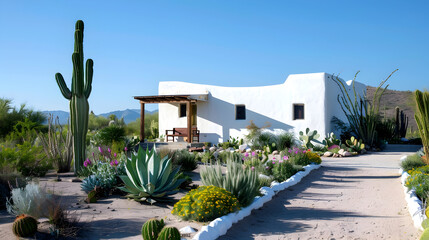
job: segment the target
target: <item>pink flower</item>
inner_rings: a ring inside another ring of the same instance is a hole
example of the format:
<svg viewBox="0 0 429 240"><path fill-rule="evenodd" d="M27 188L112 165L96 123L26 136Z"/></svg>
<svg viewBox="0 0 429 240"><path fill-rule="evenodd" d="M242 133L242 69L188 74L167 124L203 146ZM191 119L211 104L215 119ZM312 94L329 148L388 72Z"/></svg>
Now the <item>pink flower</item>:
<svg viewBox="0 0 429 240"><path fill-rule="evenodd" d="M103 153L102 148L100 147L98 147L99 152L102 153Z"/></svg>
<svg viewBox="0 0 429 240"><path fill-rule="evenodd" d="M276 157L273 157L273 160L276 160Z"/></svg>
<svg viewBox="0 0 429 240"><path fill-rule="evenodd" d="M273 161L272 164L275 164L277 162Z"/></svg>
<svg viewBox="0 0 429 240"><path fill-rule="evenodd" d="M93 151L92 154L93 158L95 155Z"/></svg>
<svg viewBox="0 0 429 240"><path fill-rule="evenodd" d="M252 152L252 156L255 156L256 154L256 152Z"/></svg>
<svg viewBox="0 0 429 240"><path fill-rule="evenodd" d="M252 165L251 170L254 171L255 167L254 168Z"/></svg>
<svg viewBox="0 0 429 240"><path fill-rule="evenodd" d="M301 151L304 153L306 153L306 150Z"/></svg>
<svg viewBox="0 0 429 240"><path fill-rule="evenodd" d="M108 152L111 153L111 149L109 148L108 147Z"/></svg>
<svg viewBox="0 0 429 240"><path fill-rule="evenodd" d="M125 146L124 151L127 152L128 150L127 146L126 148Z"/></svg>
<svg viewBox="0 0 429 240"><path fill-rule="evenodd" d="M119 164L117 160L113 160L115 161L111 161L110 164L112 166L117 166Z"/></svg>
<svg viewBox="0 0 429 240"><path fill-rule="evenodd" d="M283 163L283 160L279 160L279 163Z"/></svg>
<svg viewBox="0 0 429 240"><path fill-rule="evenodd" d="M288 160L288 156L284 156L283 158L284 160Z"/></svg>
<svg viewBox="0 0 429 240"><path fill-rule="evenodd" d="M114 157L117 157L117 153L114 153Z"/></svg>
<svg viewBox="0 0 429 240"><path fill-rule="evenodd" d="M287 151L290 153L292 153L292 150L290 149Z"/></svg>
<svg viewBox="0 0 429 240"><path fill-rule="evenodd" d="M269 169L268 165L266 168L267 169Z"/></svg>
<svg viewBox="0 0 429 240"><path fill-rule="evenodd" d="M249 155L249 153L247 151L245 154L245 157L248 157Z"/></svg>
<svg viewBox="0 0 429 240"><path fill-rule="evenodd" d="M86 167L88 166L91 165L91 162L89 158L85 160L83 164L85 168Z"/></svg>
<svg viewBox="0 0 429 240"><path fill-rule="evenodd" d="M297 150L296 149L295 154L298 154L299 150Z"/></svg>

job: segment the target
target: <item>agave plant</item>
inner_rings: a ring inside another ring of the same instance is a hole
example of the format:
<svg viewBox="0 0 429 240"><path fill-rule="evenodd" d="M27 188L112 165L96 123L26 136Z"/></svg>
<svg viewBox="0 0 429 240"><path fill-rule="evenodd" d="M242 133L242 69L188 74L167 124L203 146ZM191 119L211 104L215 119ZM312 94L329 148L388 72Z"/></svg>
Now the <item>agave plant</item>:
<svg viewBox="0 0 429 240"><path fill-rule="evenodd" d="M140 146L137 155L133 154L130 159L127 160L125 166L127 175L123 175L119 176L126 186L118 188L128 193L127 197L139 202L146 201L152 204L158 201L168 199L168 196L176 193L179 186L184 180L175 178L180 168L173 168L171 159L166 156L161 159L154 147L151 151L145 150Z"/></svg>

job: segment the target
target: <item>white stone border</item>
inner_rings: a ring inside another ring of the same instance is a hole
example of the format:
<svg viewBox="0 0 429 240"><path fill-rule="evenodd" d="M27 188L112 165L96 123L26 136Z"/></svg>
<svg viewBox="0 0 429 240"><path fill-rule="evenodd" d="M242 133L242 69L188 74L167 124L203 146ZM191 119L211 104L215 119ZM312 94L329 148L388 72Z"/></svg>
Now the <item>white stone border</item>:
<svg viewBox="0 0 429 240"><path fill-rule="evenodd" d="M415 193L415 190L412 190L408 191L408 189L405 185L405 183L407 179L410 175L406 172L405 173L401 167L398 172L401 174L401 182L404 189L405 199L408 205L409 212L413 220L414 224L415 227L421 230L423 230L422 225L421 227L422 221L427 218L426 217L424 213L423 204L418 198ZM400 162L404 161L407 157L408 156L402 156L400 160Z"/></svg>
<svg viewBox="0 0 429 240"><path fill-rule="evenodd" d="M217 218L211 222L207 226L203 226L200 230L192 239L195 240L213 240L225 234L226 234L227 230L232 227L232 224L236 223L246 217L250 215L252 210L261 208L264 204L272 199L278 192L283 190L298 183L314 169L318 169L321 165L311 164L304 167L304 171L300 171L285 181L281 183L275 182L275 181L271 183L271 187L262 187L260 190L263 196L257 196L251 204L237 212L231 213L221 217Z"/></svg>

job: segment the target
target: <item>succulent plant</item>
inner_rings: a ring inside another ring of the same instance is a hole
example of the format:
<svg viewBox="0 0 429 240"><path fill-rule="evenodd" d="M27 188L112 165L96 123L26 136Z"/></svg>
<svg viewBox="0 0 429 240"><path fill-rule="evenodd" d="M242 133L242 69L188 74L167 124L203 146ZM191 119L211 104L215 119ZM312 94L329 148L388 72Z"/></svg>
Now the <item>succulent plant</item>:
<svg viewBox="0 0 429 240"><path fill-rule="evenodd" d="M84 73L83 37L84 25L83 21L77 20L75 28L75 35L74 52L72 55L73 71L71 91L67 86L61 73L56 73L55 78L62 94L70 103L71 128L73 137L74 167L75 175L83 165L85 158L86 137L88 129L89 109L88 99L92 89L93 67L93 60L89 58L86 62L86 68Z"/></svg>
<svg viewBox="0 0 429 240"><path fill-rule="evenodd" d="M125 187L118 187L123 191L128 193L126 196L136 201L146 201L152 204L159 200L167 199L169 195L172 195L176 193L179 186L184 180L175 178L180 168L173 169L171 160L166 156L161 159L157 152L155 146L151 151L145 150L140 145L137 155L133 154L130 159L127 160L125 166L127 175L123 175L119 176L124 183Z"/></svg>
<svg viewBox="0 0 429 240"><path fill-rule="evenodd" d="M159 234L158 239L159 240L180 240L181 238L180 233L178 229L174 227L164 227Z"/></svg>
<svg viewBox="0 0 429 240"><path fill-rule="evenodd" d="M22 214L17 217L14 222L12 226L12 230L14 234L18 237L30 237L34 235L36 233L37 229L37 221L35 218L25 214Z"/></svg>
<svg viewBox="0 0 429 240"><path fill-rule="evenodd" d="M429 92L427 91L422 92L418 90L415 93L415 98L418 111L415 112L415 119L419 130L420 136L422 140L425 155L423 159L426 164L429 164Z"/></svg>
<svg viewBox="0 0 429 240"><path fill-rule="evenodd" d="M155 219L149 219L148 221L143 224L141 231L143 239L144 240L157 240L158 238L158 236L165 224L164 223L163 219L159 220Z"/></svg>
<svg viewBox="0 0 429 240"><path fill-rule="evenodd" d="M317 130L312 131L311 132L309 128L306 128L306 133L304 134L301 130L299 133L299 138L303 143L304 146L308 149L312 148L315 146L310 142L313 141L317 142L317 140L320 136L317 132Z"/></svg>
<svg viewBox="0 0 429 240"><path fill-rule="evenodd" d="M340 145L341 141L340 139L337 139L336 135L332 132L328 135L329 136L325 138L322 143L328 148L334 145Z"/></svg>
<svg viewBox="0 0 429 240"><path fill-rule="evenodd" d="M101 186L101 183L98 178L94 175L91 175L89 176L83 180L81 185L81 189L87 193L88 193L93 190L97 186Z"/></svg>
<svg viewBox="0 0 429 240"><path fill-rule="evenodd" d="M90 191L87 195L87 197L86 202L89 203L96 203L97 201L97 194L96 190L94 190Z"/></svg>
<svg viewBox="0 0 429 240"><path fill-rule="evenodd" d="M346 140L345 143L346 144L342 144L342 148L345 149L350 152L356 152L360 153L365 147L365 144L362 143L362 140L359 140L359 142L356 138L352 136L350 140Z"/></svg>

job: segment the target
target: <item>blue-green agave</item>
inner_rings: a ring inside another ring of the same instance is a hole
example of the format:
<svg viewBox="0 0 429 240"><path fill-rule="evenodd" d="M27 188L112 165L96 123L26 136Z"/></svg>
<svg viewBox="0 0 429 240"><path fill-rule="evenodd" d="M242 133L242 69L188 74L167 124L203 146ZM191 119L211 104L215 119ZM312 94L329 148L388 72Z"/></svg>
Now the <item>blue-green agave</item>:
<svg viewBox="0 0 429 240"><path fill-rule="evenodd" d="M152 204L158 201L167 199L169 195L173 195L178 191L177 189L184 179L177 179L176 176L180 168L173 168L171 160L167 156L161 159L154 147L152 151L145 150L140 146L137 155L133 154L130 159L127 160L125 166L127 175L123 175L119 176L124 183L125 187L118 187L123 191L128 193L126 196L136 201L146 201Z"/></svg>

